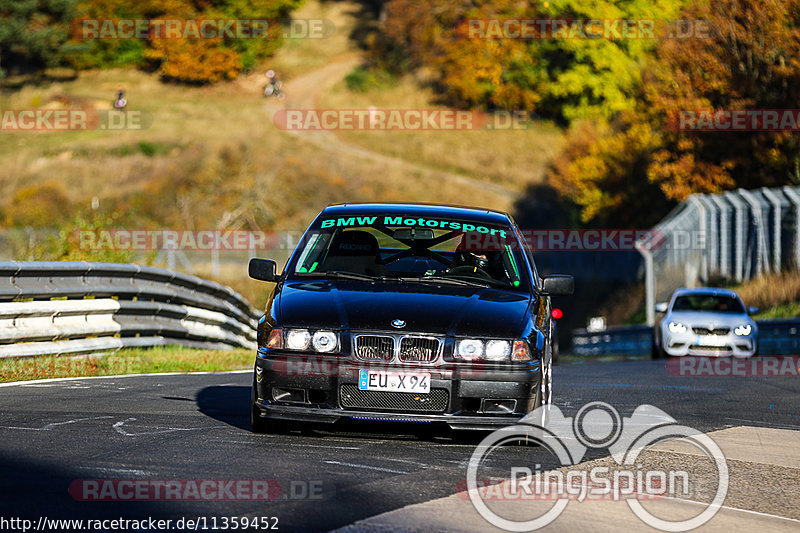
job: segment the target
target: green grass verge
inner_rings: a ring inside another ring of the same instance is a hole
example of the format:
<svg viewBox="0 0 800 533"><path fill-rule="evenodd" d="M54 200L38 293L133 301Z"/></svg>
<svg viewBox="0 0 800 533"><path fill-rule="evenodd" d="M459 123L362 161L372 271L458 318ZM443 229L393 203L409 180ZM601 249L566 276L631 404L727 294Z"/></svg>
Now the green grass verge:
<svg viewBox="0 0 800 533"><path fill-rule="evenodd" d="M255 358L253 350L238 349L234 350L206 350L178 347L159 347L148 349L126 349L102 355L72 356L42 356L27 358L12 358L0 359L0 382L6 382L64 377L79 377L145 373L219 371L251 369Z"/></svg>
<svg viewBox="0 0 800 533"><path fill-rule="evenodd" d="M784 318L795 318L800 316L800 301L797 301L784 304L761 311L752 318L758 320L763 319Z"/></svg>

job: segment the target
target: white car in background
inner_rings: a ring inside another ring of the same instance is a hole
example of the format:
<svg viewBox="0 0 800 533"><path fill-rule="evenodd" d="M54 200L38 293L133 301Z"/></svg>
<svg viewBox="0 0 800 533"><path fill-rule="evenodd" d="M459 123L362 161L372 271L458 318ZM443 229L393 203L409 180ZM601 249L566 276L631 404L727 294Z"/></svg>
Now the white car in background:
<svg viewBox="0 0 800 533"><path fill-rule="evenodd" d="M735 291L727 289L707 288L695 288L691 289L678 289L673 295L669 303L658 303L655 311L666 314L655 327L653 343L653 357L682 356L692 355L701 356L720 356L751 357L756 353L758 330L757 325L750 315L758 312L758 308L747 308Z"/></svg>

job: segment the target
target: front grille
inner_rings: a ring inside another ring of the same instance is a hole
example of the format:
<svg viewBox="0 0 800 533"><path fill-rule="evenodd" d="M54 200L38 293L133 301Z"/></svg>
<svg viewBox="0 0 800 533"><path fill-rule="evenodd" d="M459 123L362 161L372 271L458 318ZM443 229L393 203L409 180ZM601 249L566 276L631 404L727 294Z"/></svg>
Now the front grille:
<svg viewBox="0 0 800 533"><path fill-rule="evenodd" d="M722 328L712 329L695 327L693 330L695 334L702 335L717 335L719 336L726 335L730 332L730 328Z"/></svg>
<svg viewBox="0 0 800 533"><path fill-rule="evenodd" d="M430 337L409 337L401 338L400 347L400 360L403 362L431 362L435 360L438 354L440 343L438 339Z"/></svg>
<svg viewBox="0 0 800 533"><path fill-rule="evenodd" d="M724 352L731 351L730 346L712 346L696 345L690 347L694 350L708 352Z"/></svg>
<svg viewBox="0 0 800 533"><path fill-rule="evenodd" d="M394 341L392 337L385 336L363 335L359 335L355 337L356 351L356 355L360 358L366 360L383 360L387 361L391 360L394 354Z"/></svg>
<svg viewBox="0 0 800 533"><path fill-rule="evenodd" d="M407 393L360 390L357 386L350 384L343 384L340 388L340 403L343 408L372 409L391 411L438 412L443 412L447 409L449 393L446 389L437 388L431 389L430 393Z"/></svg>

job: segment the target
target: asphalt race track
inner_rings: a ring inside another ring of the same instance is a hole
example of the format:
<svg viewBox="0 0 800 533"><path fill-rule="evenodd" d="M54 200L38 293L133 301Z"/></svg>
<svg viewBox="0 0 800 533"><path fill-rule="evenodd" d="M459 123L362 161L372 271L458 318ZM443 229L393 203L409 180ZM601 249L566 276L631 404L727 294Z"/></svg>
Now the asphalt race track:
<svg viewBox="0 0 800 533"><path fill-rule="evenodd" d="M478 438L454 440L446 434L432 433L417 425L353 427L332 431L308 428L285 435L254 435L249 429L250 372L217 374L161 375L69 380L0 387L0 486L2 517L117 518L277 517L279 531L334 529L383 512L453 494L465 481L465 467ZM668 413L680 423L704 431L744 425L800 430L800 380L796 377L675 377L668 374L663 361L639 361L561 366L554 369L555 404L570 416L585 403L596 400L608 402L628 417L639 404L653 404ZM67 492L73 480L237 480L270 479L279 482L282 492L275 501L77 501ZM508 447L492 456L491 467L507 478L510 465L528 462L550 463L554 459L538 447Z"/></svg>

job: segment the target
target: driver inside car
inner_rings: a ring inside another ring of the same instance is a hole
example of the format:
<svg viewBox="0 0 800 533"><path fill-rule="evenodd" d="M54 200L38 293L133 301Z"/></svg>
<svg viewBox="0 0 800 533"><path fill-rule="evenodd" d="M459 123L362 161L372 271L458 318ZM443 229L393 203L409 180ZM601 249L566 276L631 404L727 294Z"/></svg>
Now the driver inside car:
<svg viewBox="0 0 800 533"><path fill-rule="evenodd" d="M450 273L475 274L479 276L488 276L496 280L502 281L506 281L508 277L505 270L502 257L502 252L498 251L476 250L470 250L466 244L466 239L462 237L462 240L454 253L453 262L447 272Z"/></svg>

